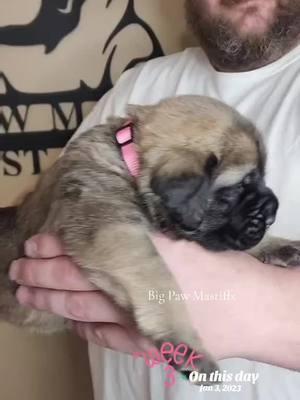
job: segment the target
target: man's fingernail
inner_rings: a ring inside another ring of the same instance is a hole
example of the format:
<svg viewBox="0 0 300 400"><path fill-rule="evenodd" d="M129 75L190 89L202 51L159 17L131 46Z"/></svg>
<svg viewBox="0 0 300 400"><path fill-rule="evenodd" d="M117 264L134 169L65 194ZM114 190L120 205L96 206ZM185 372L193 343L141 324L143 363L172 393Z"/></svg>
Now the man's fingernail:
<svg viewBox="0 0 300 400"><path fill-rule="evenodd" d="M9 271L9 277L12 281L16 281L18 277L19 271L19 262L18 260L14 260L11 264Z"/></svg>
<svg viewBox="0 0 300 400"><path fill-rule="evenodd" d="M25 242L24 247L26 256L30 257L34 257L33 258L38 256L38 247L36 241L30 239Z"/></svg>
<svg viewBox="0 0 300 400"><path fill-rule="evenodd" d="M16 293L16 297L19 303L24 305L25 304L29 304L30 300L30 290L28 288L24 287L20 287L17 291Z"/></svg>

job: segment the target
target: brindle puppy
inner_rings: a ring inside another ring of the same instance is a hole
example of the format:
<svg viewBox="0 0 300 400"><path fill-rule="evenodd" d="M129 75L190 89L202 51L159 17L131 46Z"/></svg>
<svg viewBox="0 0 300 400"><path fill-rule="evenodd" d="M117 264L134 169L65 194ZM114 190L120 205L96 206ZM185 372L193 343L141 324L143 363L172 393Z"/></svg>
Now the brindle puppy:
<svg viewBox="0 0 300 400"><path fill-rule="evenodd" d="M216 364L202 347L201 341L191 326L184 304L175 302L155 303L148 300L149 289L157 289L161 294L173 290L178 291L175 281L149 239L149 233L155 231L171 232L176 237L194 241L213 251L230 249L243 250L251 249L261 241L269 225L273 223L278 205L276 198L264 182L265 153L255 127L238 113L220 102L200 96L183 96L165 100L154 106L129 106L128 112L139 157L140 169L137 179L130 175L116 142L115 134L123 125L126 119L116 118L83 134L68 145L64 153L42 177L33 193L29 193L18 208L2 209L0 219L0 250L1 268L0 293L0 318L36 330L49 332L64 328L67 324L61 319L44 312L33 311L17 304L14 295L14 286L8 281L7 270L12 260L23 256L23 242L37 232L48 232L58 235L65 245L66 253L74 259L91 283L105 292L132 317L141 332L158 345L167 340L175 344L186 343L189 347L187 359L193 350L206 355L203 360L196 363L197 370L208 372L217 369ZM282 244L282 240L270 241L253 252L263 259L274 254L281 265L298 260L298 243Z"/></svg>

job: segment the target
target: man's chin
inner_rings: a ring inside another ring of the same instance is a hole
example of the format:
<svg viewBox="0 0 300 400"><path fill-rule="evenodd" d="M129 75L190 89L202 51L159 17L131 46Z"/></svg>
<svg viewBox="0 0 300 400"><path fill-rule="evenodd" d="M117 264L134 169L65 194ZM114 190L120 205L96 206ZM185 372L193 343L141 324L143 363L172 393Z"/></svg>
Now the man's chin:
<svg viewBox="0 0 300 400"><path fill-rule="evenodd" d="M186 14L188 23L198 39L200 44L204 49L213 65L216 69L228 72L240 72L258 68L275 61L299 43L300 31L300 1L287 0L285 5L278 9L278 3L264 0L253 0L236 2L235 0L186 0Z"/></svg>

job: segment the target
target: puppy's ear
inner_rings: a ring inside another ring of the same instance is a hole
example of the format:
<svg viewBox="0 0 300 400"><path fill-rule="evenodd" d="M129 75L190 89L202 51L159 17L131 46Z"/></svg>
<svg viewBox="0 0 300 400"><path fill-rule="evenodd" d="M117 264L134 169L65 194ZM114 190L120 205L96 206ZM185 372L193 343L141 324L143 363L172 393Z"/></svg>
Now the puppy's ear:
<svg viewBox="0 0 300 400"><path fill-rule="evenodd" d="M154 177L151 182L151 186L154 193L160 197L164 206L167 208L171 215L176 221L189 228L197 227L201 222L205 205L205 201L209 188L209 180L204 176L199 175L193 176L188 176L184 175L179 177Z"/></svg>
<svg viewBox="0 0 300 400"><path fill-rule="evenodd" d="M180 175L171 177L162 174L154 176L151 181L151 187L154 193L160 197L164 206L168 211L173 220L182 225L188 229L196 229L200 225L207 206L207 199L209 198L213 173L218 165L218 160L215 154L211 153L207 157L203 167L202 168L202 173L197 174L185 172Z"/></svg>
<svg viewBox="0 0 300 400"><path fill-rule="evenodd" d="M134 122L135 121L144 121L147 117L153 110L156 107L154 106L148 106L150 105L145 106L129 104L126 109L128 117Z"/></svg>
<svg viewBox="0 0 300 400"><path fill-rule="evenodd" d="M194 193L198 191L201 186L202 186L204 178L201 176L192 176L170 177L163 177L155 176L151 181L151 186L154 193L161 197L165 204L170 208L176 208L185 203L188 199L192 197Z"/></svg>

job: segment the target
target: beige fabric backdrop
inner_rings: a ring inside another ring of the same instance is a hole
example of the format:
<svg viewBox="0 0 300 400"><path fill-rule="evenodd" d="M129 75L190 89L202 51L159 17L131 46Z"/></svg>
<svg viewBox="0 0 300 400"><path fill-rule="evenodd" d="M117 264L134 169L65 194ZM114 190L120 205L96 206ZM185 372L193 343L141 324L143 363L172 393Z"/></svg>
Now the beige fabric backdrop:
<svg viewBox="0 0 300 400"><path fill-rule="evenodd" d="M0 150L4 149L2 140L8 140L10 147L1 161L1 184L0 207L16 203L21 194L33 186L40 172L50 166L59 154L61 137L67 137L80 123L82 116L86 115L96 101L107 89L107 78L103 86L103 74L113 53L108 75L113 83L131 60L155 56L158 50L155 40L159 42L164 53L168 54L182 49L190 39L186 34L183 19L183 0L63 0L0 0ZM31 336L5 324L0 324L0 399L11 400L88 400L92 397L86 348L78 339L65 334L48 337ZM104 52L104 45L112 31L114 35ZM72 29L62 31L70 21L74 24ZM57 143L57 148L50 148L51 137ZM54 42L48 39L62 29ZM40 145L47 136L48 144ZM122 21L121 29L114 31ZM31 148L31 135L34 140ZM68 16L64 23L63 16ZM22 35L17 32L21 28Z"/></svg>

